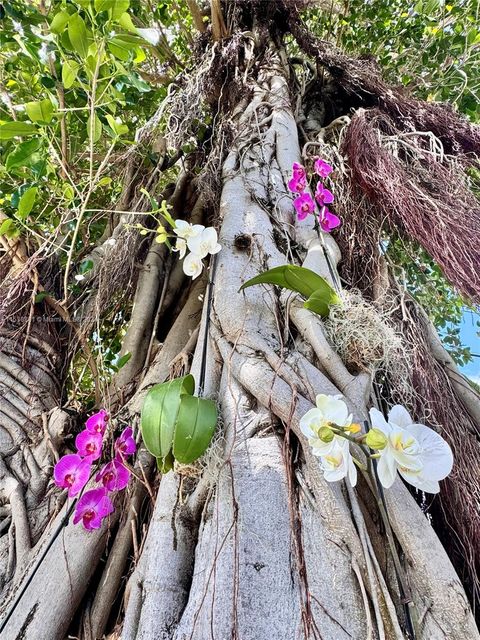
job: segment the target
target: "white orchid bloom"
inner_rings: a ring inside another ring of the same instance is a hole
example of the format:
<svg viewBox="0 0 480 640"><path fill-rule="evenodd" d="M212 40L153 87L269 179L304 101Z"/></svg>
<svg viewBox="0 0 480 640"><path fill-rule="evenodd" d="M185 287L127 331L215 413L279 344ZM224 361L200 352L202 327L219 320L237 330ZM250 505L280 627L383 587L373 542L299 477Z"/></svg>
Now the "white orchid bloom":
<svg viewBox="0 0 480 640"><path fill-rule="evenodd" d="M158 45L161 35L159 30L154 28L137 28L136 30L137 34L145 40L150 44L154 46Z"/></svg>
<svg viewBox="0 0 480 640"><path fill-rule="evenodd" d="M345 439L338 438L333 441L333 445L328 454L320 458L320 462L325 478L328 482L333 482L348 478L352 487L356 486L357 478L357 470L349 449L349 442Z"/></svg>
<svg viewBox="0 0 480 640"><path fill-rule="evenodd" d="M173 230L176 235L181 238L187 239L195 236L200 234L205 228L203 225L193 225L183 220L177 219L175 222L175 227Z"/></svg>
<svg viewBox="0 0 480 640"><path fill-rule="evenodd" d="M204 258L209 254L213 255L217 253L221 250L221 246L218 242L218 238L216 230L212 227L208 227L201 232L200 234L188 237L187 241L188 249L202 258Z"/></svg>
<svg viewBox="0 0 480 640"><path fill-rule="evenodd" d="M352 421L352 416L349 412L346 404L342 399L342 395L330 395L320 394L316 396L316 408L309 410L300 420L300 428L303 434L307 437L312 448L315 456L322 456L327 455L332 449L336 441L348 442L343 438L336 436L329 442L324 442L319 436L320 430L325 427L330 428L333 424L342 427L347 427L351 425Z"/></svg>
<svg viewBox="0 0 480 640"><path fill-rule="evenodd" d="M185 258L183 262L183 270L186 275L192 277L192 279L196 279L202 272L203 268L203 263L201 258L197 255L193 253L189 253Z"/></svg>
<svg viewBox="0 0 480 640"><path fill-rule="evenodd" d="M175 251L179 252L179 258L182 259L184 258L186 253L187 247L187 243L185 239L180 237L178 237L176 241L175 248L174 246L173 251Z"/></svg>
<svg viewBox="0 0 480 640"><path fill-rule="evenodd" d="M430 493L439 493L438 481L444 479L451 471L453 464L453 455L449 446L442 437L433 430L422 424L413 423L412 418L404 407L400 405L396 405L390 410L387 421L377 409L372 408L369 413L373 427L381 431L386 436L386 446L379 451L380 457L377 470L381 484L386 488L391 487L395 479L397 470L406 481L421 490Z"/></svg>

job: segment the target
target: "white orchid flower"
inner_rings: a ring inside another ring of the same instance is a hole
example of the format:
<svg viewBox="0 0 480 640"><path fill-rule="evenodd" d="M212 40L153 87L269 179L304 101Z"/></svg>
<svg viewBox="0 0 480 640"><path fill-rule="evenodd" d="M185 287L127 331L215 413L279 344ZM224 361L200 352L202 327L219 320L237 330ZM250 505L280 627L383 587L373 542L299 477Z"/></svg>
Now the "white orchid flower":
<svg viewBox="0 0 480 640"><path fill-rule="evenodd" d="M329 442L324 442L319 436L320 430L325 427L330 428L333 424L342 427L347 427L351 425L352 421L352 416L349 412L346 404L342 399L341 395L332 395L320 394L316 396L316 408L309 410L300 420L300 428L303 434L307 437L315 455L322 456L329 454L337 441L348 442L343 438L336 436Z"/></svg>
<svg viewBox="0 0 480 640"><path fill-rule="evenodd" d="M413 423L412 418L404 407L396 404L390 411L386 421L381 412L374 408L370 409L370 416L373 427L381 431L386 436L386 446L379 451L380 457L377 470L381 484L386 488L391 487L395 479L397 471L409 483L421 490L430 493L439 493L438 481L444 479L451 471L453 464L453 455L449 446L442 437L433 430L422 424Z"/></svg>
<svg viewBox="0 0 480 640"><path fill-rule="evenodd" d="M181 219L177 219L175 222L175 227L173 230L178 237L186 239L200 234L205 228L203 225L193 225Z"/></svg>
<svg viewBox="0 0 480 640"><path fill-rule="evenodd" d="M173 249L174 251L178 251L179 253L179 258L182 259L184 258L186 253L187 247L187 243L185 239L180 237L178 237L176 241L175 247Z"/></svg>
<svg viewBox="0 0 480 640"><path fill-rule="evenodd" d="M216 230L212 227L202 230L200 234L188 237L187 241L188 249L202 258L204 258L209 254L213 255L217 253L221 250L221 246L218 242L218 238Z"/></svg>
<svg viewBox="0 0 480 640"><path fill-rule="evenodd" d="M352 487L356 486L357 478L357 470L349 449L349 442L345 439L338 438L333 441L333 445L328 454L320 458L320 462L325 478L328 482L333 482L341 480L347 476Z"/></svg>
<svg viewBox="0 0 480 640"><path fill-rule="evenodd" d="M192 279L196 279L202 272L203 268L203 263L201 258L197 255L193 253L189 253L185 258L183 262L183 270L186 275L192 277Z"/></svg>

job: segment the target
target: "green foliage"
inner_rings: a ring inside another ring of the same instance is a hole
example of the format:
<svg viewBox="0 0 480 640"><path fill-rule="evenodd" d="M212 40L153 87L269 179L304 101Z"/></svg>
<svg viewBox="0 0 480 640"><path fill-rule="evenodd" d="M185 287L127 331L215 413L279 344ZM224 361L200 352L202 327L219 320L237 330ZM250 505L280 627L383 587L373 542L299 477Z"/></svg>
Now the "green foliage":
<svg viewBox="0 0 480 640"><path fill-rule="evenodd" d="M476 122L480 119L480 77L478 71L480 56L480 26L477 0L446 1L442 0L420 0L415 3L406 3L401 0L376 0L372 3L361 0L352 0L342 3L332 3L332 12L312 8L310 15L310 23L315 31L324 38L327 33L343 48L358 55L374 56L392 83L408 85L418 96L430 100L450 102Z"/></svg>
<svg viewBox="0 0 480 640"><path fill-rule="evenodd" d="M294 265L284 265L276 267L249 280L242 285L241 290L254 285L261 284L271 284L279 286L298 293L307 299L304 306L322 317L327 317L330 305L340 303L340 299L334 290L325 279L308 269Z"/></svg>
<svg viewBox="0 0 480 640"><path fill-rule="evenodd" d="M50 254L56 248L67 285L66 296L80 296L88 281L86 275L91 268L85 258L105 231L122 188L124 163L121 158L132 144L135 132L152 116L166 96L168 83L173 80L191 54L191 19L187 7L179 6L172 0L153 4L132 0L49 0L41 2L14 1L2 4L0 60L2 75L0 79L0 207L7 218L0 221L0 234L10 237L21 237L32 252L45 246ZM118 358L131 304L128 300L112 300L109 318L105 317L92 340L91 347L101 363L101 374L107 384L112 374L127 362ZM70 391L79 403L89 403L93 381L80 352L72 366ZM146 148L145 163L152 163ZM171 171L163 180L174 178Z"/></svg>
<svg viewBox="0 0 480 640"><path fill-rule="evenodd" d="M146 396L142 409L141 420L142 435L147 448L157 459L160 468L164 473L173 467L173 459L185 464L190 463L197 459L204 453L211 441L217 421L217 410L213 401L193 396L195 383L193 376L189 375L153 386Z"/></svg>
<svg viewBox="0 0 480 640"><path fill-rule="evenodd" d="M332 3L330 10L313 6L304 13L310 27L319 37L332 39L339 46L357 56L371 56L378 62L385 77L392 83L405 85L418 97L428 100L448 102L475 122L480 121L480 37L479 6L477 0L444 1L440 0L420 0L414 3L406 3L399 0L377 0L371 3L360 0L351 0L341 3ZM472 358L469 348L461 343L460 326L464 312L470 308L445 279L440 269L422 249L412 245L407 248L395 238L389 238L388 255L397 266L397 273L406 287L424 307L438 330L446 347L459 365L467 364Z"/></svg>

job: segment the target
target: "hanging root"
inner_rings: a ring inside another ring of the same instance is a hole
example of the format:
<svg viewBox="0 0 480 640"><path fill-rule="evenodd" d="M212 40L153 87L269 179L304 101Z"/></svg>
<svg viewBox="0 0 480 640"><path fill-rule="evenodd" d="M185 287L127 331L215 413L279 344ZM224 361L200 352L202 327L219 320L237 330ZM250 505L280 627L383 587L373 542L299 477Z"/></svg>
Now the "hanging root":
<svg viewBox="0 0 480 640"><path fill-rule="evenodd" d="M442 539L462 580L467 587L474 602L478 601L480 594L479 570L480 566L480 541L477 533L480 528L480 515L478 508L480 497L480 446L478 438L478 428L459 399L443 365L432 356L424 317L418 312L413 302L406 302L404 309L409 319L397 318L398 327L411 347L411 371L408 382L415 392L407 400L404 396L404 385L399 387L397 379L389 380L392 401L406 404L411 407L414 418L437 429L452 448L455 462L452 474L442 482L442 490L430 509L433 513L437 531L440 526Z"/></svg>
<svg viewBox="0 0 480 640"><path fill-rule="evenodd" d="M473 125L461 114L455 112L450 105L419 100L409 95L406 89L389 85L382 77L380 69L373 58L354 58L333 46L331 42L322 40L313 35L304 25L299 15L297 7L288 7L288 0L284 0L282 4L288 15L288 25L300 48L320 65L326 68L336 84L350 96L355 106L373 107L378 106L381 111L392 119L401 131L429 131L439 138L447 152L455 155L472 154L470 161L475 162L474 154L480 155L480 127Z"/></svg>
<svg viewBox="0 0 480 640"><path fill-rule="evenodd" d="M442 156L441 149L431 149L432 139L420 133L406 137L397 130L392 120L383 115L377 110L359 110L352 119L344 138L343 147L351 173L351 181L357 188L365 197L369 207L362 207L362 213L368 210L368 217L374 219L378 230L385 219L390 228L419 243L442 269L448 280L468 298L475 302L480 302L480 247L477 240L480 234L480 204L470 190L466 177L459 163L450 157ZM365 216L361 215L356 224L361 227L365 222Z"/></svg>

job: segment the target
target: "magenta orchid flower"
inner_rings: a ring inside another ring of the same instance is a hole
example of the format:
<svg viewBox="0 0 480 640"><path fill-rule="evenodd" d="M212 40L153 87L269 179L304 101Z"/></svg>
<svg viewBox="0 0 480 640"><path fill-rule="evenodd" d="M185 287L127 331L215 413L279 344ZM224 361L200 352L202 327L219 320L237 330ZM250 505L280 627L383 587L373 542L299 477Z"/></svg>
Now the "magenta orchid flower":
<svg viewBox="0 0 480 640"><path fill-rule="evenodd" d="M294 161L292 169L292 177L288 183L288 187L290 191L295 192L301 193L305 190L307 182L306 170L303 166Z"/></svg>
<svg viewBox="0 0 480 640"><path fill-rule="evenodd" d="M295 192L301 193L305 190L306 186L306 180L303 178L298 178L294 177L290 179L288 183L288 187L290 191Z"/></svg>
<svg viewBox="0 0 480 640"><path fill-rule="evenodd" d="M86 430L92 433L99 433L103 435L106 429L106 424L108 420L108 413L104 410L102 408L99 412L89 417L86 422Z"/></svg>
<svg viewBox="0 0 480 640"><path fill-rule="evenodd" d="M84 430L77 435L75 442L78 454L83 457L88 457L91 462L101 457L103 439L102 434L97 432L92 433L86 430Z"/></svg>
<svg viewBox="0 0 480 640"><path fill-rule="evenodd" d="M322 206L332 203L334 199L334 195L329 190L325 188L321 182L319 182L316 187L315 198L321 207Z"/></svg>
<svg viewBox="0 0 480 640"><path fill-rule="evenodd" d="M303 193L293 200L293 204L296 210L298 220L302 220L306 218L309 214L313 213L315 208L315 204L311 196L307 193Z"/></svg>
<svg viewBox="0 0 480 640"><path fill-rule="evenodd" d="M56 485L63 488L68 488L68 496L73 497L77 495L85 485L89 478L91 465L91 461L88 459L83 460L80 455L74 454L70 454L62 457L57 463L54 468L54 480Z"/></svg>
<svg viewBox="0 0 480 640"><path fill-rule="evenodd" d="M119 491L125 488L128 484L130 477L130 471L124 466L120 460L114 459L103 466L95 478L96 482L100 482L109 492Z"/></svg>
<svg viewBox="0 0 480 640"><path fill-rule="evenodd" d="M321 227L324 232L329 232L333 229L339 226L341 223L340 219L334 214L326 207L324 206L321 211L319 218L319 222Z"/></svg>
<svg viewBox="0 0 480 640"><path fill-rule="evenodd" d="M100 528L102 524L103 519L114 511L114 507L112 501L108 496L105 487L88 490L79 500L76 506L75 514L73 520L73 524L77 524L81 519L86 530L92 530Z"/></svg>
<svg viewBox="0 0 480 640"><path fill-rule="evenodd" d="M136 445L135 441L133 437L133 431L131 427L126 427L117 439L114 446L117 453L122 457L130 455L136 452Z"/></svg>
<svg viewBox="0 0 480 640"><path fill-rule="evenodd" d="M292 168L292 176L298 180L301 180L306 181L306 171L304 167L300 164L296 162L294 162Z"/></svg>
<svg viewBox="0 0 480 640"><path fill-rule="evenodd" d="M333 167L324 160L318 157L314 164L314 169L317 174L321 177L324 178L328 176L332 171Z"/></svg>

